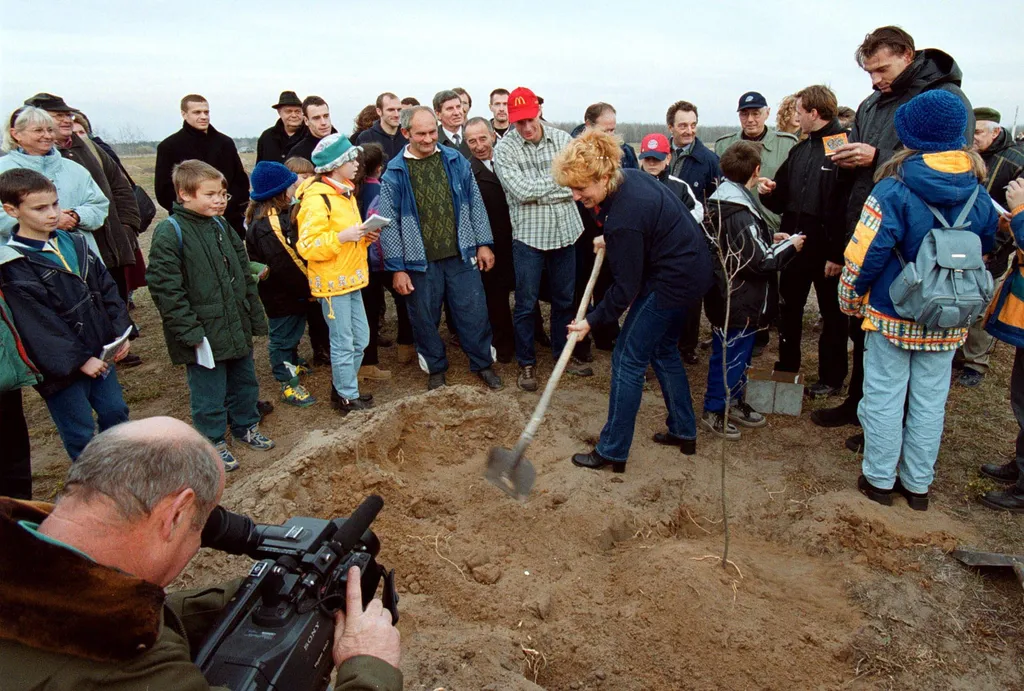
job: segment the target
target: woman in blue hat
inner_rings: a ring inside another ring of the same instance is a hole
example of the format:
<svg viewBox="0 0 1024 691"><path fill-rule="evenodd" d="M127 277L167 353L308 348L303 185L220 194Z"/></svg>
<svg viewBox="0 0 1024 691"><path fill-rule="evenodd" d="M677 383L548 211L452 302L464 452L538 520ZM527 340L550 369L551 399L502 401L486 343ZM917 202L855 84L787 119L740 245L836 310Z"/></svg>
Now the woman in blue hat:
<svg viewBox="0 0 1024 691"><path fill-rule="evenodd" d="M900 279L904 264L913 264L932 229L942 227L935 214L940 214L951 226L966 211L966 229L980 237L981 252L987 253L993 244L998 216L984 187L985 167L978 154L968 149L964 134L969 113L960 99L947 91L931 90L917 96L899 108L893 121L904 148L878 169L875 185L864 206L852 238L845 251L845 264L839 288L840 306L847 315L862 317L866 334L864 360L864 394L857 411L866 437L859 488L870 500L891 506L893 491L903 495L912 509L925 511L944 424L944 410L950 384L953 355L966 339L967 327L933 328L900 316L889 288Z"/></svg>

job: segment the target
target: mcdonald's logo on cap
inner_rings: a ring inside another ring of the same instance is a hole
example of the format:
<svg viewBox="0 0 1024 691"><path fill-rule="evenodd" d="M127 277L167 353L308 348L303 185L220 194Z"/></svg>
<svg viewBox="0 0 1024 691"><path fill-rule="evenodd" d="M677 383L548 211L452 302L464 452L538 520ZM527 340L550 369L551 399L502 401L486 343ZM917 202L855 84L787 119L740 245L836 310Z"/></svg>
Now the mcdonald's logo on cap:
<svg viewBox="0 0 1024 691"><path fill-rule="evenodd" d="M524 87L518 87L510 93L509 100L509 120L513 123L522 120L532 119L538 117L540 112L540 105L537 97L531 90Z"/></svg>

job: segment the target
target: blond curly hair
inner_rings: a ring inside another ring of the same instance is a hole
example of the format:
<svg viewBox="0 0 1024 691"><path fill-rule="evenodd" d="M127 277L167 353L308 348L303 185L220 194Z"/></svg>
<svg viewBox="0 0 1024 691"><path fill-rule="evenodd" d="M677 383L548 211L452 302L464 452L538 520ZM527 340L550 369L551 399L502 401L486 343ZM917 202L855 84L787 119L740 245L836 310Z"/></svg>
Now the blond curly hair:
<svg viewBox="0 0 1024 691"><path fill-rule="evenodd" d="M573 140L553 161L552 172L555 181L560 187L581 188L607 178L607 192L615 191L622 179L621 164L622 151L615 137L596 130L590 130Z"/></svg>

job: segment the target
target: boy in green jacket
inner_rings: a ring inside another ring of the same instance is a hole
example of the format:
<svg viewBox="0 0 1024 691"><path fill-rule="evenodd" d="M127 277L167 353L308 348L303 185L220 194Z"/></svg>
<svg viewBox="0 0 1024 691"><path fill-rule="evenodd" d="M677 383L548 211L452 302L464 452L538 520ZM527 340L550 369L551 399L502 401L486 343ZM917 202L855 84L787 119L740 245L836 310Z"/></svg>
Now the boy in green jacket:
<svg viewBox="0 0 1024 691"><path fill-rule="evenodd" d="M172 363L186 365L193 425L214 444L228 472L239 467L227 444L225 429L228 424L235 440L257 450L270 450L275 444L260 432L257 405L259 388L252 355L253 335L268 335L267 323L242 241L222 217L228 201L225 178L218 170L199 160L189 160L176 165L171 177L179 200L174 203L171 216L155 228L146 275L152 297L163 320L164 333Z"/></svg>

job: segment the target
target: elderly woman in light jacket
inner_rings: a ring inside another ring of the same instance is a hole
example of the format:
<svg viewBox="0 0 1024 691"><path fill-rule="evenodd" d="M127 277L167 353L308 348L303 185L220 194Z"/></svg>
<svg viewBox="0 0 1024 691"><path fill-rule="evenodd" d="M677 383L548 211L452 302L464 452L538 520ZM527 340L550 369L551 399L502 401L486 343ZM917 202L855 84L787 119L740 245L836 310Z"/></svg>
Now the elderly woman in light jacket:
<svg viewBox="0 0 1024 691"><path fill-rule="evenodd" d="M100 252L92 231L101 227L107 217L109 202L86 168L73 161L63 158L54 146L55 123L47 112L38 108L27 106L14 111L10 117L8 129L4 133L2 148L8 154L0 158L0 173L13 169L26 168L42 173L55 184L62 211L58 225L59 229L82 232L93 252L99 257ZM6 243L16 222L0 209L0 244Z"/></svg>

